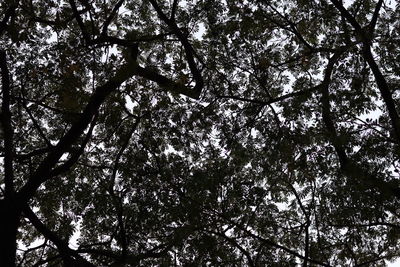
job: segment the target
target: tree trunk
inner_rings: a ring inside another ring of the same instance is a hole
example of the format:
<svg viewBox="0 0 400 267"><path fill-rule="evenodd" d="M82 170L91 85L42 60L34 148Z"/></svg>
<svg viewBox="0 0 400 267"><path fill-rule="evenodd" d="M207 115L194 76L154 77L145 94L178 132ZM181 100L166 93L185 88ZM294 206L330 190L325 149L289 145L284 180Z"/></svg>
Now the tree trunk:
<svg viewBox="0 0 400 267"><path fill-rule="evenodd" d="M14 201L9 201L2 199L4 200L0 200L0 217L1 215L0 224L0 266L8 267L12 267L16 266L16 247L17 249L16 241L16 237L19 224L20 220L20 214L21 214Z"/></svg>

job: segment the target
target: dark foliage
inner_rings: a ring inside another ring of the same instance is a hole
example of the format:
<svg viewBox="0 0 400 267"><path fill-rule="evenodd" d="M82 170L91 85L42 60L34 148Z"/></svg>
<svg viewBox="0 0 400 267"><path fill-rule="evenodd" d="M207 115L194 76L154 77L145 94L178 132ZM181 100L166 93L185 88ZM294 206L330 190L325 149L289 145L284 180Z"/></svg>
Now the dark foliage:
<svg viewBox="0 0 400 267"><path fill-rule="evenodd" d="M0 152L0 266L296 266L381 266L400 255L400 182L399 178L400 134L399 102L400 68L400 5L388 0L298 0L282 1L268 0L228 1L92 0L3 0L0 4L1 141Z"/></svg>

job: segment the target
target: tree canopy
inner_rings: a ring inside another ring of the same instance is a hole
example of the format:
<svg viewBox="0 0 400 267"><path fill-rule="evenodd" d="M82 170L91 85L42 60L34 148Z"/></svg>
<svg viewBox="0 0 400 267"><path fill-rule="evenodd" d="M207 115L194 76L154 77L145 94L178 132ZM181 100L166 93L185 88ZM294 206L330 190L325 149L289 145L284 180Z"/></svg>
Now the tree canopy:
<svg viewBox="0 0 400 267"><path fill-rule="evenodd" d="M400 256L400 119L399 115L400 87L400 4L389 0L249 0L245 1L183 0L67 0L3 0L0 5L1 136L0 155L0 266L384 266L386 261Z"/></svg>

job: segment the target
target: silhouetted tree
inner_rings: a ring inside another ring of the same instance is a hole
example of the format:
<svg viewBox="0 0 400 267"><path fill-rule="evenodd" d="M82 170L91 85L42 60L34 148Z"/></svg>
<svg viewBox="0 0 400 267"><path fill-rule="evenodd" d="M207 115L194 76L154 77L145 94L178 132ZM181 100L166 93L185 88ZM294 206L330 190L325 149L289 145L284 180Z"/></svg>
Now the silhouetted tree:
<svg viewBox="0 0 400 267"><path fill-rule="evenodd" d="M382 266L385 260L399 256L400 216L399 158L400 154L400 121L398 110L400 75L399 57L400 21L400 5L391 1L353 0L228 1L91 0L3 0L0 5L1 126L0 266L293 266ZM78 247L69 244L75 232L78 237Z"/></svg>

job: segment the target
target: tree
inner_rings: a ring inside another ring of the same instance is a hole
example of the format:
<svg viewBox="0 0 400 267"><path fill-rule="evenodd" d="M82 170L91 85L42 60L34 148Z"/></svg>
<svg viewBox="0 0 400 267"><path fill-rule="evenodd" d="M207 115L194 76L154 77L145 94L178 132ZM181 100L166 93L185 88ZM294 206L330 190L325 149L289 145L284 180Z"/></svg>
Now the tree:
<svg viewBox="0 0 400 267"><path fill-rule="evenodd" d="M400 218L399 210L400 198L399 169L400 121L398 111L400 73L399 60L399 5L384 0L276 1L214 1L210 0L184 1L174 0L100 1L4 0L0 7L1 133L3 140L1 147L0 262L2 266L203 266L291 266L299 263L305 266L383 266L385 261L399 256ZM69 244L74 234L79 236L77 247Z"/></svg>

